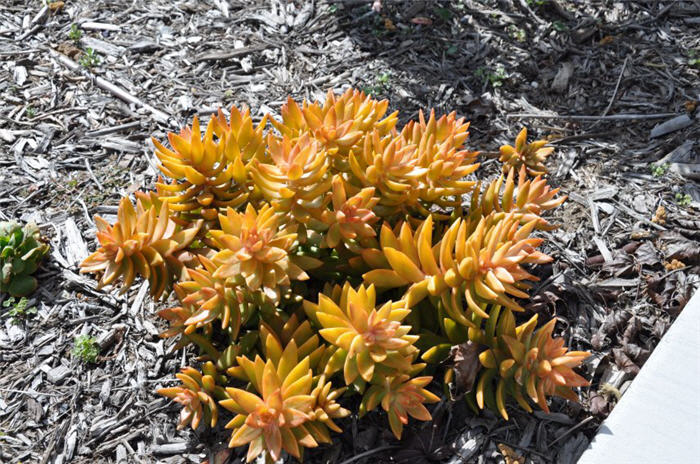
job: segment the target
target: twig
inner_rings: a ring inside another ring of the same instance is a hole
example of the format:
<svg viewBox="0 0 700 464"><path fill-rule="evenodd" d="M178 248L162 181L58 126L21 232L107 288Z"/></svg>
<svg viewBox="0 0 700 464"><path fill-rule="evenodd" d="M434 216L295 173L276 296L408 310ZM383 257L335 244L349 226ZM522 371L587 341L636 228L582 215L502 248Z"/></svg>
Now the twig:
<svg viewBox="0 0 700 464"><path fill-rule="evenodd" d="M557 438L547 445L547 448L551 448L553 445L561 440L572 432L591 421L594 419L594 416L589 416L584 419L580 422L566 431L559 437Z"/></svg>
<svg viewBox="0 0 700 464"><path fill-rule="evenodd" d="M551 144L561 144L574 141L605 137L611 135L618 133L618 131L604 131L600 132L588 132L580 134L553 139L548 142Z"/></svg>
<svg viewBox="0 0 700 464"><path fill-rule="evenodd" d="M211 61L226 60L241 56L246 55L250 53L261 51L267 48L267 46L260 45L258 46L242 47L228 51L224 51L214 52L202 55L195 58L193 62Z"/></svg>
<svg viewBox="0 0 700 464"><path fill-rule="evenodd" d="M387 445L364 452L354 456L346 460L341 462L340 464L349 464L365 457L384 451L397 448L399 446L393 445Z"/></svg>
<svg viewBox="0 0 700 464"><path fill-rule="evenodd" d="M664 227L647 219L639 214L638 214L628 207L620 203L619 201L613 200L617 207L627 214L631 217L646 224L659 230L665 231L668 230Z"/></svg>
<svg viewBox="0 0 700 464"><path fill-rule="evenodd" d="M98 87L127 102L141 107L152 113L156 120L166 124L177 126L177 122L167 114L144 102L137 97L129 93L101 77L95 75L86 69L82 69L80 65L67 56L48 47L49 52L53 56L64 66L75 72L81 72L93 80Z"/></svg>
<svg viewBox="0 0 700 464"><path fill-rule="evenodd" d="M605 116L585 115L569 115L547 114L525 113L513 113L506 115L506 118L522 118L545 119L558 119L581 120L590 120L594 121L601 120L636 120L659 119L663 119L680 115L676 113L664 113L642 114L622 114Z"/></svg>
<svg viewBox="0 0 700 464"><path fill-rule="evenodd" d="M13 389L0 388L0 391L5 392L13 393L17 393L31 396L36 395L58 397L65 396L63 395L49 393L30 391L19 390Z"/></svg>
<svg viewBox="0 0 700 464"><path fill-rule="evenodd" d="M91 168L87 158L84 158L85 165L90 176L97 186L98 190L102 191L103 187L99 181L98 181Z"/></svg>
<svg viewBox="0 0 700 464"><path fill-rule="evenodd" d="M602 115L602 116L606 116L611 108L616 98L622 78L628 62L629 60L629 55L627 55L623 64L612 96L608 105Z"/></svg>
<svg viewBox="0 0 700 464"><path fill-rule="evenodd" d="M141 126L141 121L134 121L132 122L123 124L115 126L99 129L85 133L85 137L94 137L106 135L110 134L124 130L136 128Z"/></svg>

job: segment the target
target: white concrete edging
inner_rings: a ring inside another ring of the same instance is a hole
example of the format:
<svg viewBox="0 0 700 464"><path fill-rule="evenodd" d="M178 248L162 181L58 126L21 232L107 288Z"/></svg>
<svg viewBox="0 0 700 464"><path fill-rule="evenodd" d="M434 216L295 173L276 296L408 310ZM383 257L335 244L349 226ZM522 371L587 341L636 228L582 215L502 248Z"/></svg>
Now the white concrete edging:
<svg viewBox="0 0 700 464"><path fill-rule="evenodd" d="M700 291L697 291L661 340L608 418L604 421L595 437L578 462L580 464L675 464L700 463Z"/></svg>

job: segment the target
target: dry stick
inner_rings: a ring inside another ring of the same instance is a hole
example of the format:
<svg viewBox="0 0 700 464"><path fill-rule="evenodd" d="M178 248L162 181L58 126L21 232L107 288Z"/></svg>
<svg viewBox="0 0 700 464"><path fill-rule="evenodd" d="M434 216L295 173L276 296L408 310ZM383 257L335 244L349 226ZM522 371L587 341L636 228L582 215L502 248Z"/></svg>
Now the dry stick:
<svg viewBox="0 0 700 464"><path fill-rule="evenodd" d="M602 115L602 116L606 116L611 108L616 98L622 78L628 62L629 60L629 54L625 59L614 90L612 97L608 105Z"/></svg>
<svg viewBox="0 0 700 464"><path fill-rule="evenodd" d="M81 72L92 80L100 88L108 92L126 102L134 104L143 108L152 113L156 120L163 123L178 126L177 122L167 114L144 102L140 99L103 78L96 76L91 72L85 69L82 69L80 65L67 56L50 48L47 50L64 66L75 72Z"/></svg>
<svg viewBox="0 0 700 464"><path fill-rule="evenodd" d="M91 178L95 183L97 186L99 191L103 191L103 187L94 174L89 163L87 158L84 158L86 168Z"/></svg>
<svg viewBox="0 0 700 464"><path fill-rule="evenodd" d="M581 120L636 120L659 119L663 119L680 115L676 113L664 113L642 114L622 114L605 116L585 115L568 115L546 114L524 113L514 113L512 114L506 115L506 118L522 118L545 119L558 119Z"/></svg>
<svg viewBox="0 0 700 464"><path fill-rule="evenodd" d="M577 424L566 431L558 438L554 440L546 446L548 447L546 448L551 448L552 446L577 429L594 419L594 416L589 416Z"/></svg>
<svg viewBox="0 0 700 464"><path fill-rule="evenodd" d="M135 121L115 126L99 129L85 133L85 137L94 137L106 135L110 134L124 130L136 128L141 126L141 121Z"/></svg>
<svg viewBox="0 0 700 464"><path fill-rule="evenodd" d="M350 458L339 464L349 464L365 457L384 451L385 451L399 447L395 445L387 445L364 452Z"/></svg>

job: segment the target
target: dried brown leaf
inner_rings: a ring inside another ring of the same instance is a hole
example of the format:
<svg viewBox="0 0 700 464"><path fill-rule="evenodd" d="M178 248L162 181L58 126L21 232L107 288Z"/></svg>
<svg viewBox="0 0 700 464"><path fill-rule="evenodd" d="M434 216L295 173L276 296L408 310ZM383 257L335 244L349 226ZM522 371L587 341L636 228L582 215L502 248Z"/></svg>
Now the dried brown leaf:
<svg viewBox="0 0 700 464"><path fill-rule="evenodd" d="M481 368L478 356L481 349L478 345L470 341L451 347L451 355L454 361L455 381L458 393L467 393L472 390L477 374Z"/></svg>

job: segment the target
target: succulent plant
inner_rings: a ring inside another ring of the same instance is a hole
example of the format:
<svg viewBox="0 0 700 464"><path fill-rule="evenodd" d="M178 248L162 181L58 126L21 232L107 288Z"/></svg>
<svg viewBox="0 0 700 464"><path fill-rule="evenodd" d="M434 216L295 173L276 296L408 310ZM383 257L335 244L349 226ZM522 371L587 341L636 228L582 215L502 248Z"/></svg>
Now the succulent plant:
<svg viewBox="0 0 700 464"><path fill-rule="evenodd" d="M123 198L120 202L118 212L118 221L112 226L99 216L94 216L100 248L81 263L81 273L102 273L97 288L111 284L121 278L123 279L121 293L125 292L133 283L137 275L149 280L151 296L159 298L171 282L174 274L180 273L182 266L175 254L189 246L196 236L203 221L197 220L189 229L181 229L169 216L169 203L163 202L157 214L155 204L146 210L138 199L136 209L128 198Z"/></svg>
<svg viewBox="0 0 700 464"><path fill-rule="evenodd" d="M256 160L251 169L251 175L257 189L261 190L263 197L279 212L291 212L294 218L301 223L307 223L310 215L309 211L319 207L320 201L330 189L330 178L327 173L329 159L322 146L316 141L305 135L293 140L285 136L281 140L271 135L268 138L269 155L273 163L263 163Z"/></svg>
<svg viewBox="0 0 700 464"><path fill-rule="evenodd" d="M475 160L478 153L464 149L463 145L468 136L469 123L464 123L464 118L457 119L454 112L436 119L435 112L431 110L428 122L420 110L418 121L411 121L401 130L401 136L407 143L415 146L419 166L427 169L423 178L420 192L421 200L427 204L435 204L445 207L455 207L462 203L461 196L469 193L474 188L475 182L464 179L479 167ZM447 197L453 197L452 202Z"/></svg>
<svg viewBox="0 0 700 464"><path fill-rule="evenodd" d="M468 216L474 221L493 212L502 214L513 213L520 219L521 223L526 223L536 219L536 229L549 230L555 228L541 215L545 212L561 205L566 200L566 196L555 197L559 192L559 188L553 189L548 185L546 180L540 176L533 179L527 177L526 168L523 164L520 169L517 186L517 191L514 180L515 168L509 168L504 187L502 175L491 183L479 198L480 185L473 196Z"/></svg>
<svg viewBox="0 0 700 464"><path fill-rule="evenodd" d="M318 442L327 442L326 436L318 432L314 424L317 414L317 396L311 393L319 393L313 386L313 378L308 356L299 361L296 343L292 340L285 348L277 364L269 359L265 362L259 356L253 361L244 357L239 357L238 362L250 375L251 386L258 394L237 388L228 387L226 390L230 398L219 402L222 406L237 415L225 426L233 430L229 446L234 447L249 444L247 459L249 463L266 449L274 460L278 460L283 450L300 459L303 447L312 448L318 446ZM326 408L330 407L333 401L326 396Z"/></svg>
<svg viewBox="0 0 700 464"><path fill-rule="evenodd" d="M429 295L439 298L448 315L462 325L473 327L472 314L488 318L481 307L481 303L499 303L520 312L522 308L511 297L528 297L524 290L529 288L524 280L538 280L521 266L525 263L547 263L552 259L535 249L543 240L529 237L535 226L536 220L520 226L517 218L512 213L500 220L491 215L482 218L475 226L467 220L458 219L446 230L438 243L432 244L433 224L431 215L421 224L414 234L407 223L403 223L398 238L388 226L383 226L380 238L383 253L391 269L375 269L364 274L365 281L381 287L409 287L406 293L406 303L410 308Z"/></svg>
<svg viewBox="0 0 700 464"><path fill-rule="evenodd" d="M549 155L554 151L554 147L544 147L548 142L545 140L538 140L527 144L527 128L523 128L516 138L514 146L508 145L504 145L500 147L500 156L499 160L503 163L503 169L504 173L508 172L511 168L519 169L522 165L526 167L528 174L533 175L542 175L546 174L546 168L543 163Z"/></svg>
<svg viewBox="0 0 700 464"><path fill-rule="evenodd" d="M0 222L0 293L5 292L16 298L31 294L37 288L37 280L31 275L37 270L38 266L49 250L49 245L43 242L37 226L31 223L22 226L15 222Z"/></svg>
<svg viewBox="0 0 700 464"><path fill-rule="evenodd" d="M291 97L281 109L282 122L271 119L272 124L284 135L295 138L308 133L325 146L329 153L337 162L337 167L342 170L347 166L345 159L350 152L358 148L366 134L376 130L380 136L388 134L396 125L398 111L385 117L389 101L377 101L357 90L349 89L340 96L336 96L332 91L328 91L324 105L315 102L309 103L304 101L301 108Z"/></svg>
<svg viewBox="0 0 700 464"><path fill-rule="evenodd" d="M490 347L478 356L483 369L475 391L477 405L481 408L490 403L507 421L508 417L505 406L506 396L512 396L524 410L533 412L527 398L539 406L548 413L547 396L555 395L577 402L577 395L572 391L572 387L588 386L589 382L572 370L579 366L591 353L579 351L568 351L562 338L553 338L552 333L557 319L550 320L547 324L536 330L537 314L525 323L516 327L512 312L506 308L495 307L490 313L490 319L494 320L484 330L482 342ZM495 394L492 384L496 383Z"/></svg>
<svg viewBox="0 0 700 464"><path fill-rule="evenodd" d="M404 425L408 424L408 415L424 422L432 419L431 415L423 403L432 403L440 401L438 397L424 388L431 382L432 377L427 376L411 378L407 375L401 374L395 376L385 377L379 380L366 391L362 401L363 411L371 411L380 403L387 413L391 430L397 439L401 438Z"/></svg>
<svg viewBox="0 0 700 464"><path fill-rule="evenodd" d="M218 407L215 399L224 399L226 394L222 387L218 386L216 382L217 373L213 364L209 362L203 367L204 373L190 367L185 367L176 377L182 382L182 386L157 389L158 394L172 399L182 405L178 429L182 429L189 425L196 430L202 421L214 428L218 419Z"/></svg>
<svg viewBox="0 0 700 464"><path fill-rule="evenodd" d="M562 339L552 337L553 321L537 330L535 317L518 326L514 315L523 313L531 282L538 280L529 267L552 260L537 249L544 240L532 234L555 227L541 216L566 200L543 178L545 157L553 150L542 141L527 143L524 129L513 146L501 147L504 174L484 185L475 177L478 153L466 147L470 124L455 114L419 113L417 119L397 128L397 111L387 115L388 104L351 89L339 95L329 92L323 102L295 102L290 97L281 109L281 121L267 115L255 125L249 110L218 111L203 128L195 116L192 126L168 135L169 148L153 139L162 175L152 192L135 192L136 204L122 198L115 225L96 217L98 249L81 264L81 272L97 273L100 287L122 281L122 293L140 276L149 280L152 296L161 298L172 285L178 303L157 312L169 325L161 335L173 350L194 345L200 363L177 374L181 384L158 392L182 405L179 427L217 426L219 416L234 413L226 428L232 429L229 447L248 445L248 462L265 453L267 459L279 460L285 452L301 460L304 449L328 443L350 412L343 396L360 396L359 416L382 405L394 435L399 439L409 418L431 420L427 405L440 399L427 389L436 374L449 384L456 375L451 368L453 347L470 347L478 382L468 395L474 408L490 406L507 418L506 399L512 397L528 412L534 402L547 411L547 398L553 394L576 400L573 388L587 382L573 371L588 354L565 349ZM38 256L29 250L12 256Z"/></svg>
<svg viewBox="0 0 700 464"><path fill-rule="evenodd" d="M283 216L276 214L271 205L263 205L258 211L250 203L243 214L229 208L226 215L220 214L219 219L221 229L209 231L218 250L211 260L218 268L211 276L218 279L234 279L238 285L244 285L252 292L261 291L274 302L280 299L280 286L290 285L291 280L305 280L309 277L289 256L297 236L292 227L283 223Z"/></svg>
<svg viewBox="0 0 700 464"><path fill-rule="evenodd" d="M343 369L345 384L350 385L359 377L369 383L376 373L380 375L397 370L402 373L409 370L417 352L416 348L412 346L419 336L408 334L412 327L400 324L410 311L406 309L403 301L384 303L379 309L375 308L376 294L374 286L365 287L361 286L355 291L347 282L341 292L340 299L337 303L324 294L319 294L318 305L305 301L305 308L308 314L313 312L321 327L319 334L327 341L340 349L337 356L343 359Z"/></svg>
<svg viewBox="0 0 700 464"><path fill-rule="evenodd" d="M370 187L359 190L356 194L348 197L346 183L340 175L335 175L332 181L332 192L327 196L331 203L332 209L324 207L318 219L329 227L325 232L322 244L333 249L341 242L352 248L356 247L365 239L376 237L376 233L372 225L380 219L372 212L379 199L374 196L375 189Z"/></svg>

